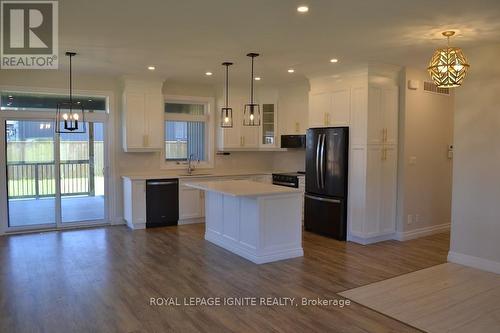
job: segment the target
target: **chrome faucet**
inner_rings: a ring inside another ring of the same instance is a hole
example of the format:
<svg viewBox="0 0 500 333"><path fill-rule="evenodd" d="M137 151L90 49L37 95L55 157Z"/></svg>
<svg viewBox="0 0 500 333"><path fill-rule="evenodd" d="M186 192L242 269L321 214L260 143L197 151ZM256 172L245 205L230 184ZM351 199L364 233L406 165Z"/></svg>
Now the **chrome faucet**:
<svg viewBox="0 0 500 333"><path fill-rule="evenodd" d="M188 175L191 175L195 168L193 165L193 161L195 157L195 155L194 154L190 154L187 160L187 166L188 164L187 171Z"/></svg>

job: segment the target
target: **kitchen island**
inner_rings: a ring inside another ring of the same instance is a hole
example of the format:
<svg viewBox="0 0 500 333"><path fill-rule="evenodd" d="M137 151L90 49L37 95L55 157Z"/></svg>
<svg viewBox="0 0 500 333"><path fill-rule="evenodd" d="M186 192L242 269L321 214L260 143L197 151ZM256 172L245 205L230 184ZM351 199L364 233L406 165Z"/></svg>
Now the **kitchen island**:
<svg viewBox="0 0 500 333"><path fill-rule="evenodd" d="M225 181L211 181L186 183L187 186L205 191L205 239L253 262L259 264L303 256L302 241L301 205L301 191L297 189L246 180L229 180Z"/></svg>

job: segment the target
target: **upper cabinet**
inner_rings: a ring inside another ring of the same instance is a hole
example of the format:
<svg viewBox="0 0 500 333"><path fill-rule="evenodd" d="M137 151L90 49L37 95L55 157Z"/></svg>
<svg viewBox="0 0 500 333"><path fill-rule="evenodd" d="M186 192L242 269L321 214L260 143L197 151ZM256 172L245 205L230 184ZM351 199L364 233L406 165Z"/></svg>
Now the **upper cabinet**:
<svg viewBox="0 0 500 333"><path fill-rule="evenodd" d="M262 127L261 140L260 145L270 147L275 147L277 142L277 111L276 104L262 104Z"/></svg>
<svg viewBox="0 0 500 333"><path fill-rule="evenodd" d="M218 150L260 150L279 147L278 138L278 112L277 103L273 102L268 103L260 101L260 112L261 122L260 126L243 126L243 118L242 111L233 108L233 128L222 128L218 126ZM217 125L221 120L217 120ZM217 116L220 117L220 111Z"/></svg>
<svg viewBox="0 0 500 333"><path fill-rule="evenodd" d="M222 150L241 149L257 149L259 146L259 140L260 126L243 126L242 122L243 122L242 114L236 110L233 110L233 128L224 128L218 127L219 139L219 144L218 148ZM220 124L219 120L216 124Z"/></svg>
<svg viewBox="0 0 500 333"><path fill-rule="evenodd" d="M123 150L126 152L150 152L162 150L163 140L163 127L164 100L162 92L162 81L146 81L126 79L124 82L122 99L123 135Z"/></svg>
<svg viewBox="0 0 500 333"><path fill-rule="evenodd" d="M370 86L369 89L368 121L369 125L368 130L368 144L397 144L398 118L398 87L386 87Z"/></svg>
<svg viewBox="0 0 500 333"><path fill-rule="evenodd" d="M350 97L351 92L350 89L341 89L337 90L315 93L311 92L309 96L309 127L348 126L350 123L351 102Z"/></svg>

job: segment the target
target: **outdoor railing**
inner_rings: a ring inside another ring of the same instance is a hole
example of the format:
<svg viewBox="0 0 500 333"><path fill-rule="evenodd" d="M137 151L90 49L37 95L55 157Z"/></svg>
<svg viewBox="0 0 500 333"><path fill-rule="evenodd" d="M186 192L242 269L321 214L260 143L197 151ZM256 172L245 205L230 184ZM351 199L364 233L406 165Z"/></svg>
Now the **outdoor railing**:
<svg viewBox="0 0 500 333"><path fill-rule="evenodd" d="M55 190L56 168L54 162L12 162L7 164L8 192L9 199L14 198L34 198L51 197L55 196ZM91 195L95 192L93 178L91 175L90 164L89 160L73 160L69 161L60 161L60 168L61 190L61 196L78 195Z"/></svg>

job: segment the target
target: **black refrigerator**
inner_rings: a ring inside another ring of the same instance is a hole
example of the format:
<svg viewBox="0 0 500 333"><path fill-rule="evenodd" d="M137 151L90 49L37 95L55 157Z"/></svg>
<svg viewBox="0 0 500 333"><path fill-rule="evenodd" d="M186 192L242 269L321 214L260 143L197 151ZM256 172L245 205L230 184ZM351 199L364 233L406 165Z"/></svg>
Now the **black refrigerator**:
<svg viewBox="0 0 500 333"><path fill-rule="evenodd" d="M330 127L326 128L312 128L307 130L306 139L306 184L304 220L304 225L306 230L341 240L346 240L347 232L347 200L348 178L348 156L349 138L348 127Z"/></svg>

